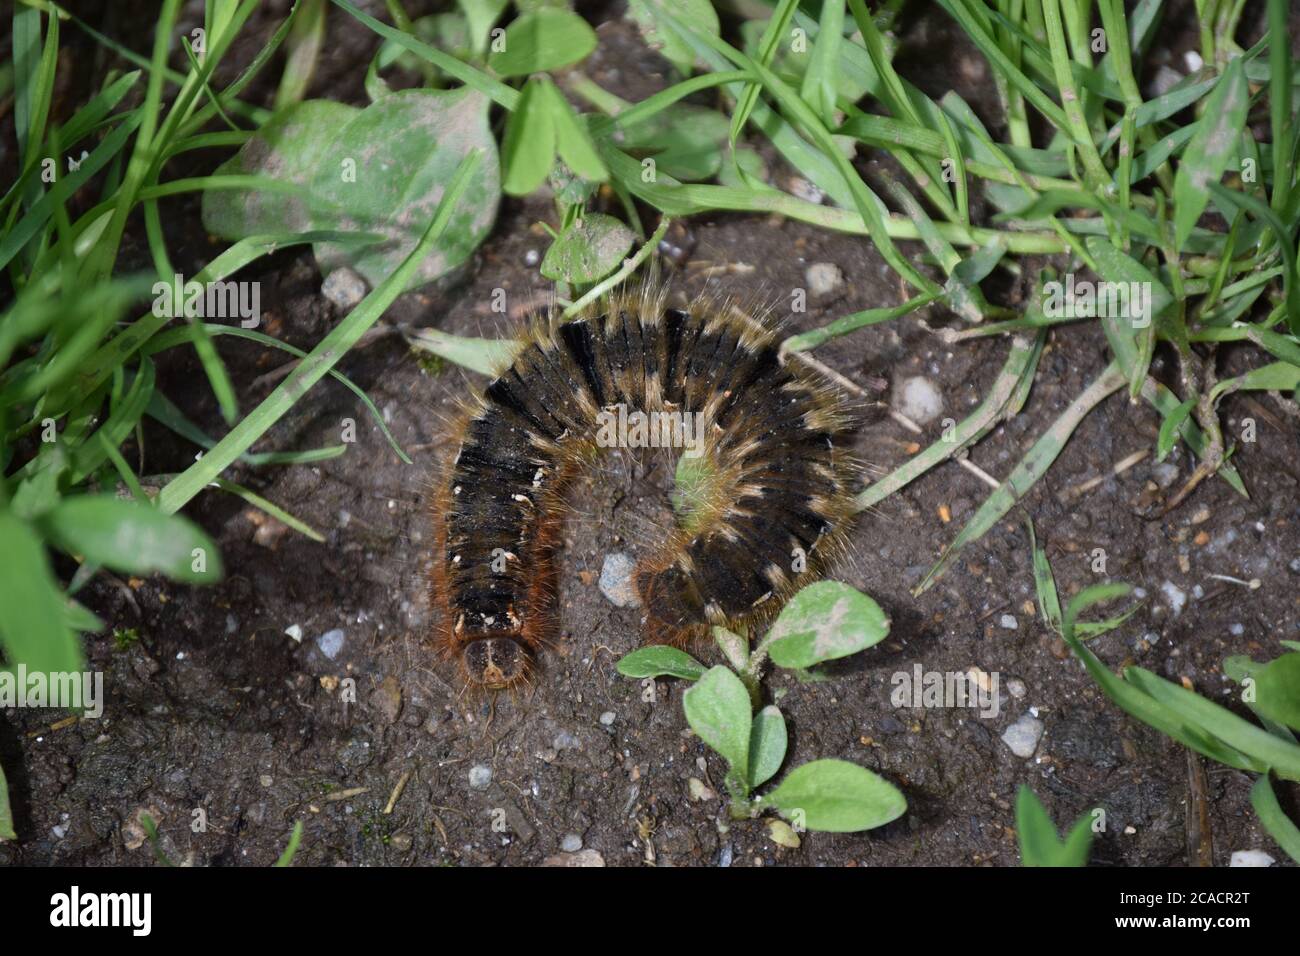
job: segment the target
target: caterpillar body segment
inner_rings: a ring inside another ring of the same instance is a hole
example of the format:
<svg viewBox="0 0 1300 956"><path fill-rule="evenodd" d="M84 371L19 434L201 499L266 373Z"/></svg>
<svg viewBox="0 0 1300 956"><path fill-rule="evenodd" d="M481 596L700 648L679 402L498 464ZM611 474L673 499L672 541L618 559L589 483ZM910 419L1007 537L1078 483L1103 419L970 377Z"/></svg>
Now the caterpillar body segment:
<svg viewBox="0 0 1300 956"><path fill-rule="evenodd" d="M432 597L443 619L436 639L444 653L460 660L470 684L497 690L526 680L540 651L556 635L555 564L567 483L607 447L615 423L648 419L651 439L675 439L705 458L707 476L689 523L667 532L661 545L637 564L633 581L642 603L645 642L681 644L707 633L711 625L757 625L776 612L795 589L812 581L843 551L860 470L847 448L855 420L846 401L822 376L795 359L783 360L771 329L733 308L664 309L662 293L647 290L613 297L607 306L566 323L539 319L531 325L512 363L464 409L455 456L435 480Z"/></svg>

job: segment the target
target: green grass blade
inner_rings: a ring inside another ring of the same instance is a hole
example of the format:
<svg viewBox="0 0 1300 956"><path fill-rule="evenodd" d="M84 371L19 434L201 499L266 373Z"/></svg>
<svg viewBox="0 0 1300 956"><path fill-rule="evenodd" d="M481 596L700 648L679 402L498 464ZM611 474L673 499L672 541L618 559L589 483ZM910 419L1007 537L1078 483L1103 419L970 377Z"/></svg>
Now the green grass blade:
<svg viewBox="0 0 1300 956"><path fill-rule="evenodd" d="M5 572L0 575L0 645L10 666L23 662L31 671L54 672L78 672L84 670L84 659L79 641L66 622L63 596L51 568L43 543L32 529L6 509L0 507L0 552L5 555Z"/></svg>
<svg viewBox="0 0 1300 956"><path fill-rule="evenodd" d="M291 866L300 844L303 831L302 821L295 821L288 844L273 866L282 868Z"/></svg>
<svg viewBox="0 0 1300 956"><path fill-rule="evenodd" d="M412 52L468 86L485 94L496 103L509 111L513 111L518 103L519 95L517 91L479 70L402 31L386 25L360 10L348 0L331 0L337 5L374 32Z"/></svg>
<svg viewBox="0 0 1300 956"><path fill-rule="evenodd" d="M1121 387L1126 379L1113 361L1071 404L1037 441L999 488L990 495L922 580L913 590L913 596L921 594L935 583L947 570L965 546L981 537L1000 520L1021 497L1029 491L1055 460L1081 421L1103 400Z"/></svg>
<svg viewBox="0 0 1300 956"><path fill-rule="evenodd" d="M988 394L977 408L957 425L950 435L936 442L860 493L855 504L859 511L873 506L987 434L1014 404L1016 394L1025 382L1032 380L1046 336L1041 332L1032 342L1019 338L1013 339L1008 357Z"/></svg>
<svg viewBox="0 0 1300 956"><path fill-rule="evenodd" d="M1206 101L1204 115L1197 121L1196 130L1186 148L1175 176L1174 195L1174 236L1176 249L1181 251L1194 226L1208 203L1207 186L1218 181L1235 151L1237 143L1245 124L1250 95L1243 69L1245 57L1237 57L1229 62L1219 82Z"/></svg>
<svg viewBox="0 0 1300 956"><path fill-rule="evenodd" d="M103 345L77 367L72 388L49 397L47 411L56 417L64 413L80 399L103 383L114 369L126 361L168 323L170 319L151 310L138 318ZM322 242L349 243L373 243L383 238L377 234L327 230L251 236L234 243L195 275L192 280L201 284L222 281L255 260L289 246ZM0 325L0 343L4 326Z"/></svg>
<svg viewBox="0 0 1300 956"><path fill-rule="evenodd" d="M349 378L332 368L328 374L355 394L362 402L394 451L405 464L413 464L386 424L378 408L365 392ZM263 333L237 326L228 326L208 324L204 330L211 336L230 335L282 350L300 359L308 358L308 353ZM170 330L152 339L144 351L150 355L185 342L193 342L195 331L187 327Z"/></svg>
<svg viewBox="0 0 1300 956"><path fill-rule="evenodd" d="M1262 775L1251 790L1250 799L1258 817L1266 830L1295 863L1300 864L1300 828L1287 817L1278 800L1267 775Z"/></svg>
<svg viewBox="0 0 1300 956"><path fill-rule="evenodd" d="M325 540L324 535L272 502L243 486L223 478L218 478L213 481L217 487L234 495L312 540L322 544Z"/></svg>
<svg viewBox="0 0 1300 956"><path fill-rule="evenodd" d="M397 270L374 290L316 346L308 357L252 412L247 416L206 455L173 480L160 493L157 506L167 514L182 507L209 482L215 478L289 410L303 394L331 368L379 318L406 285L434 243L446 228L472 173L481 161L481 154L476 151L466 155L446 189L430 224L419 242Z"/></svg>

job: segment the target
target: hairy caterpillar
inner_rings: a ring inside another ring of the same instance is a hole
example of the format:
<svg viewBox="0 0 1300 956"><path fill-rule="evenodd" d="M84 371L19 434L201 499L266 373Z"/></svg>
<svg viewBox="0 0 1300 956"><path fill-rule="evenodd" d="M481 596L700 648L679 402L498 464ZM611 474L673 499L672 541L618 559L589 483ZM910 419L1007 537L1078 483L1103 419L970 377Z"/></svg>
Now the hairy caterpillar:
<svg viewBox="0 0 1300 956"><path fill-rule="evenodd" d="M511 365L464 409L456 456L435 481L432 598L442 615L437 641L446 655L459 658L470 684L498 690L525 679L537 654L555 634L554 565L566 484L607 445L612 421L669 422L657 435L678 439L705 458L709 479L689 527L679 526L635 570L634 580L642 605L645 642L681 644L717 625L756 625L776 611L796 588L814 579L843 548L859 471L846 447L854 419L840 394L802 361L782 358L772 330L736 309L709 305L685 311L664 308L664 293L647 289L613 296L605 309L593 309L566 324L544 318L533 321Z"/></svg>

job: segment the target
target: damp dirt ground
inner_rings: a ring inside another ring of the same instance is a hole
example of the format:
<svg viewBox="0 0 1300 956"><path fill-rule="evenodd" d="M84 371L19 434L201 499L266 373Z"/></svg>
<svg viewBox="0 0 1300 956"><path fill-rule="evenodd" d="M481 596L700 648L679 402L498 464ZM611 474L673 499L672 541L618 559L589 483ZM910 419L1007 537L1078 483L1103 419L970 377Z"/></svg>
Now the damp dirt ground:
<svg viewBox="0 0 1300 956"><path fill-rule="evenodd" d="M369 393L415 464L400 463L355 397L333 381L318 385L256 450L336 445L345 419L356 420L357 440L343 456L308 466L233 469L233 476L327 535L321 545L276 525L228 495L206 491L187 512L219 541L228 576L208 590L99 576L81 596L112 628L86 639L91 668L105 673L105 716L56 728L49 712L0 712L0 752L13 794L19 841L0 845L0 864L153 865L154 855L137 822L143 810L159 822L161 848L171 859L199 865L269 865L280 853L295 820L304 823L299 865L499 865L602 861L608 865L1015 865L1013 805L1018 786L1029 784L1061 826L1097 806L1107 819L1091 856L1096 866L1188 864L1189 801L1205 800L1214 862L1224 866L1233 850L1262 849L1283 858L1252 815L1247 775L1215 765L1190 765L1185 750L1113 707L1036 613L1025 515L1031 515L1065 597L1096 581L1095 549L1105 550L1107 576L1143 588L1144 604L1126 624L1091 645L1110 666L1132 661L1231 704L1221 662L1232 653L1272 658L1300 627L1300 439L1296 420L1266 398L1229 398L1222 411L1230 433L1254 418L1258 437L1235 454L1250 500L1212 479L1166 517L1150 517L1191 471L1184 449L1174 451L1175 484L1147 457L1115 475L1115 465L1155 443L1159 420L1150 408L1113 395L1087 418L1047 476L931 589L913 598L914 586L990 489L955 462L942 465L857 521L850 558L834 574L878 599L894 623L886 641L807 684L779 671L764 684L792 730L787 767L823 756L853 760L896 782L909 800L905 816L868 834L805 834L797 850L775 845L762 821L732 822L719 798L721 763L685 726L681 681L659 680L652 692L616 674L614 661L638 645L638 612L613 606L596 586L605 554L642 548L666 519L667 468L615 457L577 493L561 559L561 639L530 690L489 700L464 694L455 667L437 661L428 646L429 473L450 450L440 437L457 398L478 382L470 373L418 359L398 335L378 333L339 363ZM787 322L802 330L855 310L900 302L901 286L867 241L777 219L713 214L686 222L680 263L664 269L680 299L732 292L743 301L786 301L813 262L835 263L845 282ZM388 320L476 335L500 335L548 289L533 264L547 242L534 223L553 214L545 201L508 202L460 286L400 298ZM885 402L900 380L921 374L938 385L946 414L960 419L989 389L1009 344L996 338L945 346L930 329L956 321L937 309L828 343L817 358ZM1103 337L1079 324L1052 332L1026 409L970 451L971 462L1002 477L1107 362ZM265 332L309 348L337 318L309 252L289 250L256 264L240 277L261 282ZM899 67L932 95L955 87L996 127L989 75L938 12L907 18ZM601 45L584 70L619 95L638 99L667 84L663 62L643 47L616 4L592 12ZM997 673L1004 698L995 718L967 710L894 707L892 676L922 670ZM358 103L375 38L331 9L327 52L310 93ZM857 451L878 470L891 469L941 434L937 420L917 436L879 409L860 430ZM220 434L219 414L191 356L178 350L160 362L159 386L202 427ZM282 354L223 339L220 345L246 411L283 375ZM189 275L221 248L199 226L196 202L179 200L163 205L173 257ZM148 474L179 472L197 451L152 424L144 435ZM1016 757L1000 737L1025 714L1042 721L1043 735L1032 758ZM143 44L127 4L97 22L126 43ZM1259 359L1224 349L1215 358L1224 376ZM148 262L142 229L130 233L123 260ZM1005 280L996 297L1012 306L1027 293L1023 280ZM269 3L253 26L268 31L287 4ZM491 312L492 290L505 289L513 315ZM356 703L339 702L345 680L355 681ZM200 173L222 159L214 153L194 157ZM1254 590L1213 576L1259 581ZM106 62L86 44L87 62Z"/></svg>

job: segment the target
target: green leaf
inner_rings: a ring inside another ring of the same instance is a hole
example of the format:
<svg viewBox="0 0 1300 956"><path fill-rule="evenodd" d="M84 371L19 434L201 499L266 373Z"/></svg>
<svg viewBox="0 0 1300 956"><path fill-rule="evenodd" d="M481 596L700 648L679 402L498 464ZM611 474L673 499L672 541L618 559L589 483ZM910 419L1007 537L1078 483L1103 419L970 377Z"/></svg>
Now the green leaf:
<svg viewBox="0 0 1300 956"><path fill-rule="evenodd" d="M2 766L0 766L0 841L11 841L17 839L15 832L11 807L5 775Z"/></svg>
<svg viewBox="0 0 1300 956"><path fill-rule="evenodd" d="M1199 753L1226 765L1240 769L1263 770L1261 763L1221 741L1197 725L1186 721L1178 714L1129 681L1119 679L1090 651L1075 636L1075 621L1078 614L1089 606L1123 596L1132 590L1125 584L1113 583L1092 586L1083 590L1068 605L1063 617L1062 636L1071 649L1084 663L1089 673L1111 700L1131 715Z"/></svg>
<svg viewBox="0 0 1300 956"><path fill-rule="evenodd" d="M1236 150L1238 139L1245 124L1250 95L1247 81L1243 70L1245 58L1238 56L1229 61L1218 83L1206 100L1204 113L1196 123L1196 130L1186 148L1175 177L1174 190L1174 225L1176 250L1181 250L1209 200L1208 184L1219 180Z"/></svg>
<svg viewBox="0 0 1300 956"><path fill-rule="evenodd" d="M848 585L833 581L819 581L800 590L784 607L766 638L770 658L777 666L802 669L858 652L881 641L889 631L890 621L875 601Z"/></svg>
<svg viewBox="0 0 1300 956"><path fill-rule="evenodd" d="M499 76L510 77L555 70L581 61L595 49L597 38L591 27L578 15L566 10L543 8L522 14L507 26L503 38L504 48L489 57L488 64Z"/></svg>
<svg viewBox="0 0 1300 956"><path fill-rule="evenodd" d="M335 170L341 172L340 160L327 153L335 134L361 111L355 107L329 100L306 100L278 111L245 144L233 157L218 167L214 174L266 175L307 188L318 165L329 159ZM209 191L204 193L201 206L204 229L228 240L260 234L308 230L317 219L307 198L276 192L249 190Z"/></svg>
<svg viewBox="0 0 1300 956"><path fill-rule="evenodd" d="M903 794L889 782L860 766L843 760L825 759L804 764L792 770L773 791L759 801L761 806L774 808L783 816L807 829L828 832L857 832L881 826L901 816L908 807Z"/></svg>
<svg viewBox="0 0 1300 956"><path fill-rule="evenodd" d="M714 110L692 104L678 103L623 129L622 147L640 158L648 155L654 158L656 170L684 183L709 179L719 172L722 166L723 148L727 140L729 125L726 117Z"/></svg>
<svg viewBox="0 0 1300 956"><path fill-rule="evenodd" d="M1274 362L1251 370L1243 375L1217 383L1209 394L1211 399L1216 400L1228 392L1247 390L1274 390L1289 393L1300 387L1300 366L1289 362Z"/></svg>
<svg viewBox="0 0 1300 956"><path fill-rule="evenodd" d="M1300 731L1300 653L1288 653L1280 656L1261 668L1256 675L1256 697L1254 704L1261 714Z"/></svg>
<svg viewBox="0 0 1300 956"><path fill-rule="evenodd" d="M663 0L629 0L628 12L638 25L646 45L660 53L683 75L689 75L696 59L693 47L682 34L667 23L659 14ZM718 36L720 32L719 20L710 0L673 0L671 9L674 16L703 32Z"/></svg>
<svg viewBox="0 0 1300 956"><path fill-rule="evenodd" d="M749 784L751 791L776 775L785 757L788 741L785 721L779 709L772 704L761 709L754 717L751 732L749 748Z"/></svg>
<svg viewBox="0 0 1300 956"><path fill-rule="evenodd" d="M502 148L502 160L504 171L503 189L509 194L519 196L529 194L542 184L554 163L556 134L553 117L543 93L549 83L545 78L532 78L525 85L521 93L518 107L508 117Z"/></svg>
<svg viewBox="0 0 1300 956"><path fill-rule="evenodd" d="M1023 785L1018 790L1016 806L1016 826L1021 852L1022 864L1027 867L1081 867L1086 865L1092 839L1091 818L1086 814L1075 825L1064 842L1058 838L1055 826L1046 810L1030 788Z"/></svg>
<svg viewBox="0 0 1300 956"><path fill-rule="evenodd" d="M590 213L570 226L549 248L540 266L542 275L555 281L584 284L596 282L617 269L635 242L635 234L620 221L606 214Z"/></svg>
<svg viewBox="0 0 1300 956"><path fill-rule="evenodd" d="M378 234L380 241L363 245L316 241L312 248L323 273L348 265L375 287L391 274L416 245L460 162L473 150L484 156L454 213L450 225L425 256L407 288L427 284L464 263L492 227L499 199L500 173L495 141L487 124L487 98L467 87L451 91L415 89L387 95L361 110L321 100L305 101L276 114L217 174L258 175L299 188L300 196L277 191L209 190L203 196L203 220L208 231L231 240L268 232L340 229Z"/></svg>
<svg viewBox="0 0 1300 956"><path fill-rule="evenodd" d="M59 482L68 465L68 456L61 443L42 445L30 474L16 485L10 505L13 514L25 520L30 520L55 506L60 498Z"/></svg>
<svg viewBox="0 0 1300 956"><path fill-rule="evenodd" d="M167 484L157 496L158 509L169 514L175 512L211 483L227 467L242 455L319 381L380 317L409 283L419 264L443 236L482 160L482 152L477 150L465 156L450 180L437 210L417 245L397 269L372 291L320 340L310 354L251 412L246 416L206 454Z"/></svg>
<svg viewBox="0 0 1300 956"><path fill-rule="evenodd" d="M1262 825L1278 844L1295 862L1300 863L1300 828L1286 816L1277 798L1267 774L1261 776L1251 790L1250 799ZM3 823L3 805L0 803L0 823ZM0 786L4 781L0 777ZM0 793L0 801L4 795Z"/></svg>
<svg viewBox="0 0 1300 956"><path fill-rule="evenodd" d="M494 378L500 375L514 360L521 344L516 340L506 339L492 339L458 336L431 327L416 330L410 334L408 340L413 347L439 356L461 366Z"/></svg>
<svg viewBox="0 0 1300 956"><path fill-rule="evenodd" d="M621 675L636 679L670 676L695 681L705 674L706 668L689 654L677 648L665 645L655 645L640 648L626 655L617 662L616 669Z"/></svg>
<svg viewBox="0 0 1300 956"><path fill-rule="evenodd" d="M543 94L549 102L549 111L554 125L557 151L560 157L573 172L590 181L603 182L609 178L609 170L601 158L582 120L555 86L548 78L542 87Z"/></svg>
<svg viewBox="0 0 1300 956"><path fill-rule="evenodd" d="M1124 672L1125 680L1191 724L1259 763L1272 768L1287 779L1300 781L1300 746L1264 730L1214 702L1188 689L1159 677L1143 668L1129 665Z"/></svg>
<svg viewBox="0 0 1300 956"><path fill-rule="evenodd" d="M486 47L490 31L505 9L509 0L457 0L467 22L472 49L480 54Z"/></svg>
<svg viewBox="0 0 1300 956"><path fill-rule="evenodd" d="M347 264L375 287L395 271L417 245L461 162L473 151L482 156L451 216L449 225L422 260L407 289L429 283L464 263L487 235L495 219L501 185L497 148L488 123L488 99L463 87L455 91L405 90L373 103L343 127L316 168L311 193L338 210L336 219L363 231L383 234L389 241L360 247L316 243L313 248L323 273ZM340 165L344 159L356 160L356 182L348 181Z"/></svg>
<svg viewBox="0 0 1300 956"><path fill-rule="evenodd" d="M64 596L51 570L45 549L33 530L7 511L0 510L0 554L4 555L5 570L0 575L0 645L10 666L23 662L31 671L54 672L73 672L85 669L81 646L66 620Z"/></svg>
<svg viewBox="0 0 1300 956"><path fill-rule="evenodd" d="M1045 550L1037 541L1032 520L1027 517L1026 521L1029 531L1037 598L1041 614L1045 623L1058 633L1061 629L1062 617L1057 586Z"/></svg>
<svg viewBox="0 0 1300 956"><path fill-rule="evenodd" d="M176 580L191 583L213 583L222 577L220 554L216 546L197 526L183 517L165 514L154 508L108 495L83 495L64 500L40 518L38 524L49 539L67 552L83 556L85 560L128 573L145 574L160 572Z"/></svg>
<svg viewBox="0 0 1300 956"><path fill-rule="evenodd" d="M1171 451L1179 433L1181 427L1196 404L1196 397L1192 397L1181 403L1164 418L1159 431L1157 446L1157 461L1163 461Z"/></svg>
<svg viewBox="0 0 1300 956"><path fill-rule="evenodd" d="M751 725L751 704L749 694L736 674L724 666L714 666L683 694L684 711L690 727L703 741L727 761L736 780L747 782Z"/></svg>

